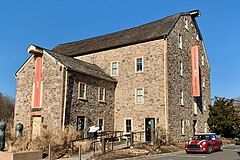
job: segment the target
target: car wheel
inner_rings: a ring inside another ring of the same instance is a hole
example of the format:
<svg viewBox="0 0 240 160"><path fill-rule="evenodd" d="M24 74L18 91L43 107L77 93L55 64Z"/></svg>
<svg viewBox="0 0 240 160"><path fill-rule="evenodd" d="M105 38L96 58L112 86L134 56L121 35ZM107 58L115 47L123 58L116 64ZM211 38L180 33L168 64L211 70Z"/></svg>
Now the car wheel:
<svg viewBox="0 0 240 160"><path fill-rule="evenodd" d="M223 144L221 143L219 147L219 150L222 151L223 151Z"/></svg>
<svg viewBox="0 0 240 160"><path fill-rule="evenodd" d="M209 145L206 150L207 153L210 154L211 154L212 150L212 146L210 145Z"/></svg>

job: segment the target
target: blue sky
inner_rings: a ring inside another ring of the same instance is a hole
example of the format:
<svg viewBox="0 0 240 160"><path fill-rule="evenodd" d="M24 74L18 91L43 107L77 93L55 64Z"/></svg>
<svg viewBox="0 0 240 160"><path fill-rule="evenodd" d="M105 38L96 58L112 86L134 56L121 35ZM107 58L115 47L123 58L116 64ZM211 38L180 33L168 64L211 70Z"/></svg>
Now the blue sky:
<svg viewBox="0 0 240 160"><path fill-rule="evenodd" d="M26 60L29 56L25 49L31 44L35 44L46 48L51 49L58 44L68 42L84 39L133 27L169 16L176 13L198 9L201 11L201 16L196 19L198 23L204 40L211 67L211 96L221 96L231 98L240 96L240 54L239 50L240 42L240 23L239 19L240 15L239 9L240 5L240 1L236 0L229 1L209 0L128 0L121 0L119 1L107 0L26 0L22 1L16 0L1 0L0 5L0 92L15 98L16 81L14 74Z"/></svg>

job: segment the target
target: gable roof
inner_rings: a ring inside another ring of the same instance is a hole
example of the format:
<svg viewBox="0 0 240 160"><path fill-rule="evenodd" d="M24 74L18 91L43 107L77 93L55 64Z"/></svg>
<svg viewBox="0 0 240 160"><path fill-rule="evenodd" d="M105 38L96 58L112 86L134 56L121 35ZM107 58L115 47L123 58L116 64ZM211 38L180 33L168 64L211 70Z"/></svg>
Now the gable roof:
<svg viewBox="0 0 240 160"><path fill-rule="evenodd" d="M68 70L71 70L76 72L85 74L90 76L95 77L102 79L109 80L107 81L117 82L117 80L108 75L104 70L95 64L93 64L80 60L70 57L66 56L56 53L53 52L48 50L44 50L62 64L68 68Z"/></svg>
<svg viewBox="0 0 240 160"><path fill-rule="evenodd" d="M135 44L149 41L163 38L169 35L171 31L181 16L188 15L194 17L199 16L200 14L199 10L194 10L194 11L178 13L156 21L149 23L136 27L121 31L92 38L84 40L73 42L62 44L59 45L52 49L52 51L65 55L73 57L101 51L109 49L116 48L123 46Z"/></svg>
<svg viewBox="0 0 240 160"><path fill-rule="evenodd" d="M104 70L95 64L93 64L80 60L70 57L59 54L44 48L34 45L30 45L27 50L28 50L29 53L32 54L24 64L20 68L16 73L15 76L19 75L18 74L25 66L34 56L35 55L40 54L40 55L45 53L56 60L57 61L64 66L69 70L84 74L102 79L109 80L107 81L117 82L117 80L108 75Z"/></svg>

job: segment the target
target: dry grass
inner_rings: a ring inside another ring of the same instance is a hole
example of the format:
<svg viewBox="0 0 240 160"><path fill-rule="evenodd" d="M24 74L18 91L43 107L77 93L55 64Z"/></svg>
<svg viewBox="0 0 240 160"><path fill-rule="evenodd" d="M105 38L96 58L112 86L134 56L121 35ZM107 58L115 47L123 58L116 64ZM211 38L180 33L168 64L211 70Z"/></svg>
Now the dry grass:
<svg viewBox="0 0 240 160"><path fill-rule="evenodd" d="M53 134L51 128L47 129L42 133L41 138L40 136L33 139L29 137L28 136L28 131L24 131L25 134L21 137L19 138L15 141L14 135L14 131L11 127L7 129L6 140L6 150L10 152L32 151L35 150L42 150L45 155L48 153L48 145L51 144L51 149L52 157L54 158L58 158L63 156L64 155L68 154L71 149L71 145L70 141L75 139L76 137L80 136L78 132L76 130L74 126L69 126L64 130L66 131L57 134Z"/></svg>

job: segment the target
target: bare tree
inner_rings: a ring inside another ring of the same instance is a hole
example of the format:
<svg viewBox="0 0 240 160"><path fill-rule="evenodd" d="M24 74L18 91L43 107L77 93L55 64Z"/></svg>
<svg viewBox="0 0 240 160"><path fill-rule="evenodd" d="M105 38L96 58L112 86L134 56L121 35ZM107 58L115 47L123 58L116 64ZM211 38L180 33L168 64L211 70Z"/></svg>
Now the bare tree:
<svg viewBox="0 0 240 160"><path fill-rule="evenodd" d="M3 121L11 121L13 120L14 108L14 99L7 95L3 95L0 91L0 120Z"/></svg>

